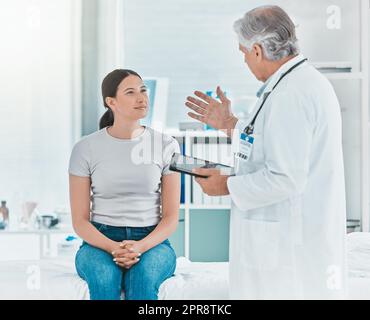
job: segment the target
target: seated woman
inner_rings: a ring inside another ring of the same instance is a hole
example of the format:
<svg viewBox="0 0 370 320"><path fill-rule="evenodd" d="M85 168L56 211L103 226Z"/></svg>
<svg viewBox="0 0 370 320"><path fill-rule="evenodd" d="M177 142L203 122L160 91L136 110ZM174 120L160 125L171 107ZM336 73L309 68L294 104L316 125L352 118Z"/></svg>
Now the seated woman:
<svg viewBox="0 0 370 320"><path fill-rule="evenodd" d="M179 145L174 138L140 125L140 120L146 116L149 107L147 90L141 77L135 71L119 69L109 73L102 82L102 91L104 106L108 109L100 121L100 130L85 137L74 146L69 163L70 187L70 198L73 226L76 232L84 241L76 255L75 263L79 276L87 282L91 299L120 299L122 288L126 300L157 299L158 289L165 280L173 275L176 265L176 255L167 238L174 232L177 226L180 197L180 175L169 170L170 158L174 152L179 152Z"/></svg>

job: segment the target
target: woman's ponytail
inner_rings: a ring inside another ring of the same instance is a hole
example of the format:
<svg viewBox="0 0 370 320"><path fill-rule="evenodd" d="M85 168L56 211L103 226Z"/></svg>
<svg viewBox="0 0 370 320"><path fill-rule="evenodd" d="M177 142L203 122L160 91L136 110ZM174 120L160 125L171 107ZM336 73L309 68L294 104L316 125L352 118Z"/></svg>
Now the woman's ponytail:
<svg viewBox="0 0 370 320"><path fill-rule="evenodd" d="M109 126L112 126L114 122L114 115L111 109L109 107L106 112L103 115L100 120L99 125L99 129L102 129Z"/></svg>

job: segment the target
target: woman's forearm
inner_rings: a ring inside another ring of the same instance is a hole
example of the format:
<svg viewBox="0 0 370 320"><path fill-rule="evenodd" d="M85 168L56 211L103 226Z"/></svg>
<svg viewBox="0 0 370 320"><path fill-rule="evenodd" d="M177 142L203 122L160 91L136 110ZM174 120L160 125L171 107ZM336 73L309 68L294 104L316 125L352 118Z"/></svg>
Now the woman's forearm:
<svg viewBox="0 0 370 320"><path fill-rule="evenodd" d="M159 244L165 240L176 230L178 223L178 216L177 215L173 216L163 217L155 229L147 236L141 240L144 249L143 252L144 252L150 249Z"/></svg>
<svg viewBox="0 0 370 320"><path fill-rule="evenodd" d="M118 246L116 242L111 240L105 236L100 232L88 221L82 220L73 223L74 229L78 236L91 245L98 248L110 253L115 250Z"/></svg>

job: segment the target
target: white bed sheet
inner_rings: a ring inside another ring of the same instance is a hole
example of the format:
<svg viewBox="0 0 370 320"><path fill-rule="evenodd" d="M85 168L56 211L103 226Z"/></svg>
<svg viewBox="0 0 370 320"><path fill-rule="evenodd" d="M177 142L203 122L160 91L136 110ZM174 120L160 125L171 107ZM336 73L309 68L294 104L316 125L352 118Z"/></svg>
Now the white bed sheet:
<svg viewBox="0 0 370 320"><path fill-rule="evenodd" d="M175 272L175 276L165 281L160 288L159 293L159 299L170 300L200 300L204 299L211 300L225 300L229 299L228 270L228 262L191 262L187 259L183 257L177 258L177 267Z"/></svg>
<svg viewBox="0 0 370 320"><path fill-rule="evenodd" d="M75 270L71 261L63 261L44 260L40 261L24 261L0 262L0 300L8 299L23 300L84 300L89 299L89 293L86 283L76 275ZM159 299L170 300L227 300L229 297L228 286L228 263L207 263L191 262L184 258L179 258L175 276L165 281L160 288L159 295ZM370 300L370 278L366 277L349 277L349 299L359 299Z"/></svg>
<svg viewBox="0 0 370 320"><path fill-rule="evenodd" d="M26 300L30 299L57 300L79 300L89 299L89 294L87 285L76 273L72 257L71 259L0 262L0 300L7 299ZM161 286L159 292L159 299L174 300L195 300L208 299L213 300L228 299L228 263L194 263L180 256L177 261L177 267L174 276L164 282Z"/></svg>
<svg viewBox="0 0 370 320"><path fill-rule="evenodd" d="M350 276L348 285L349 299L354 300L370 300L370 278L352 277L351 278Z"/></svg>
<svg viewBox="0 0 370 320"><path fill-rule="evenodd" d="M84 299L88 298L88 292L84 290L85 285L83 281L77 277L69 262L60 260L56 261L50 260L41 260L37 261L22 261L0 262L0 299L9 299L24 300L33 299L37 300L60 299Z"/></svg>
<svg viewBox="0 0 370 320"><path fill-rule="evenodd" d="M86 283L76 275L73 256L69 258L35 261L22 261L0 262L0 299L65 299L72 300L89 299L89 293ZM228 285L228 262L192 262L180 256L177 260L177 267L174 276L164 282L161 286L159 292L159 299L188 300L225 300L229 298ZM348 235L349 294L348 299L363 299L370 300L370 233L353 233Z"/></svg>

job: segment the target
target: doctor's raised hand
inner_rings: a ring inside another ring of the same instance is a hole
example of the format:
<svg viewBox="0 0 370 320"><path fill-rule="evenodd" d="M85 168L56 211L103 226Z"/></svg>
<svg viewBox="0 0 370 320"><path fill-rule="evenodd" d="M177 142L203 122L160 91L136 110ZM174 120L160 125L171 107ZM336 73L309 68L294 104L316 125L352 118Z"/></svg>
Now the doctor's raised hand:
<svg viewBox="0 0 370 320"><path fill-rule="evenodd" d="M229 99L228 100L219 86L218 85L216 92L220 100L220 101L217 100L200 91L195 91L194 93L197 98L188 96L185 105L193 111L188 113L190 117L211 126L212 127L224 131L228 136L232 136L232 132L238 120L232 113L231 108L231 103ZM200 185L204 193L211 196L215 196L228 195L229 193L227 186L227 182L228 176L221 174L220 170L203 168L194 170L192 172L209 177L207 178L195 178L196 182Z"/></svg>
<svg viewBox="0 0 370 320"><path fill-rule="evenodd" d="M216 90L217 94L220 99L220 101L217 100L200 91L194 91L195 97L188 96L185 105L193 111L187 114L192 118L211 126L212 127L223 131L229 136L231 136L231 133L235 126L238 120L231 112L231 103L229 99L228 100L219 86L218 86Z"/></svg>

